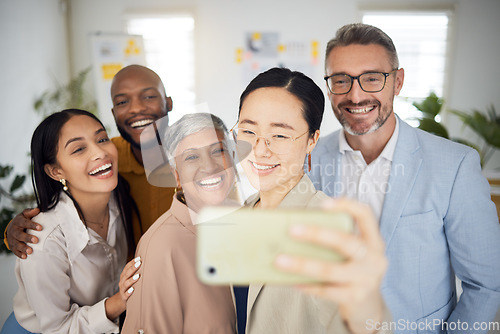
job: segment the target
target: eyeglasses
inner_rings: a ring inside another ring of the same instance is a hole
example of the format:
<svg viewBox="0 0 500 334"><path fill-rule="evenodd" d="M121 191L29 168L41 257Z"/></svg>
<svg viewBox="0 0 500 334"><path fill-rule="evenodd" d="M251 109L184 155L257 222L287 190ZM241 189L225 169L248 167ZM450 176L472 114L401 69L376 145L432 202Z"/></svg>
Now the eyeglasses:
<svg viewBox="0 0 500 334"><path fill-rule="evenodd" d="M340 95L349 93L352 88L353 82L355 80L357 80L359 84L361 89L366 92L373 93L382 91L384 89L387 77L398 70L396 69L388 73L380 72L372 72L364 73L358 76L354 77L347 74L336 74L323 77L326 81L329 90L332 94L336 95Z"/></svg>
<svg viewBox="0 0 500 334"><path fill-rule="evenodd" d="M295 141L309 132L309 130L298 136L294 137L286 134L274 133L269 133L262 136L257 135L255 131L244 128L234 128L229 131L232 133L237 146L239 142L246 142L253 146L256 144L258 138L263 138L265 143L269 150L276 154L285 154L290 152L293 148L293 143Z"/></svg>

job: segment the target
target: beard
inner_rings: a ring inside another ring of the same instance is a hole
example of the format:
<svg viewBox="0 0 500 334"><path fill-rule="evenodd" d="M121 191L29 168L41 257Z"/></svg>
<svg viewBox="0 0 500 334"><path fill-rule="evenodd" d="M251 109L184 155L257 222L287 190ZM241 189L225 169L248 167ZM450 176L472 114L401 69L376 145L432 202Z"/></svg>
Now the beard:
<svg viewBox="0 0 500 334"><path fill-rule="evenodd" d="M332 108L336 117L343 128L348 134L355 136L359 136L369 134L374 132L383 126L391 114L393 110L392 105L388 105L383 108L381 102L377 100L366 100L359 103L353 103L349 101L344 102L340 103L337 107L332 105ZM375 121L371 125L368 129L355 129L356 123L350 124L344 116L342 110L347 107L362 107L367 105L376 105L378 111L378 115Z"/></svg>
<svg viewBox="0 0 500 334"><path fill-rule="evenodd" d="M141 147L140 143L135 142L130 134L123 128L117 125L117 128L120 134L123 138L124 139L131 144L132 147L137 149L141 149Z"/></svg>
<svg viewBox="0 0 500 334"><path fill-rule="evenodd" d="M140 150L143 151L154 148L160 146L160 149L163 149L159 143L157 138L163 138L165 130L166 129L157 129L161 132L157 132L155 137L147 141L141 140L138 144L132 137L124 128L117 125L117 128L120 134L126 141L130 143L132 147ZM166 126L168 127L168 122Z"/></svg>

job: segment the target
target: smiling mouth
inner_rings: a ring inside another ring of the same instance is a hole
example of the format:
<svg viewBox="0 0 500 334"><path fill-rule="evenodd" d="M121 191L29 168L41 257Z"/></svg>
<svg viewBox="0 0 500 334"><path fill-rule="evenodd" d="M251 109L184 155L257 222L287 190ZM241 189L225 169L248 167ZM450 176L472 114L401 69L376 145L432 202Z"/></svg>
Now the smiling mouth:
<svg viewBox="0 0 500 334"><path fill-rule="evenodd" d="M281 164L269 165L260 165L252 161L251 162L252 166L256 169L258 170L262 170L263 171L272 169L280 165Z"/></svg>
<svg viewBox="0 0 500 334"><path fill-rule="evenodd" d="M197 182L198 185L206 189L214 189L220 187L223 182L224 178L221 176L216 176L218 177L213 177L201 180Z"/></svg>
<svg viewBox="0 0 500 334"><path fill-rule="evenodd" d="M111 172L112 164L110 163L108 163L103 165L89 172L89 175L93 176L102 175L106 175L110 173Z"/></svg>
<svg viewBox="0 0 500 334"><path fill-rule="evenodd" d="M135 121L129 124L129 126L135 129L141 129L153 123L154 120L152 119L143 119L141 120Z"/></svg>
<svg viewBox="0 0 500 334"><path fill-rule="evenodd" d="M370 106L372 107L354 108L345 108L345 110L352 114L365 114L370 112L375 109L375 106Z"/></svg>

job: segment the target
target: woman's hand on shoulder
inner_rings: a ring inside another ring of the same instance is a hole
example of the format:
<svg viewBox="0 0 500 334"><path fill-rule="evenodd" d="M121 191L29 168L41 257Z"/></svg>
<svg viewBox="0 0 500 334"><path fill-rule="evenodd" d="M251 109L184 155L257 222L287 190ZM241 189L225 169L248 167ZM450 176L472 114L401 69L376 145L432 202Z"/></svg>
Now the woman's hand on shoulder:
<svg viewBox="0 0 500 334"><path fill-rule="evenodd" d="M134 291L133 285L137 282L140 276L137 272L140 267L141 263L140 257L136 257L136 258L128 262L122 271L120 278L119 287L120 291L114 295L108 298L105 303L105 307L106 315L109 320L113 321L121 315L126 309L126 305L127 301Z"/></svg>
<svg viewBox="0 0 500 334"><path fill-rule="evenodd" d="M133 285L137 282L140 277L140 273L137 273L142 263L140 257L137 257L132 260L128 262L122 271L120 278L119 286L120 290L120 295L125 305L127 301L132 294L134 290Z"/></svg>

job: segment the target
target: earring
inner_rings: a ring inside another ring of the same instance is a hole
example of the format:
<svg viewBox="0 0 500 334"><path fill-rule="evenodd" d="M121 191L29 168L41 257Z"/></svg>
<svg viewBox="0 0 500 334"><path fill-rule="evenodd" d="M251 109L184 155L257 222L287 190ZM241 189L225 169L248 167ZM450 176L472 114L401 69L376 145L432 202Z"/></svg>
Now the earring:
<svg viewBox="0 0 500 334"><path fill-rule="evenodd" d="M61 184L62 184L64 192L65 191L69 190L68 189L66 182L66 180L64 179L60 179Z"/></svg>
<svg viewBox="0 0 500 334"><path fill-rule="evenodd" d="M311 169L311 153L309 153L308 156L308 170L310 173Z"/></svg>

